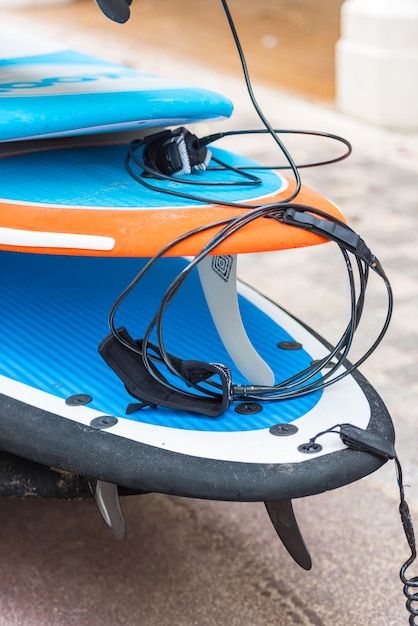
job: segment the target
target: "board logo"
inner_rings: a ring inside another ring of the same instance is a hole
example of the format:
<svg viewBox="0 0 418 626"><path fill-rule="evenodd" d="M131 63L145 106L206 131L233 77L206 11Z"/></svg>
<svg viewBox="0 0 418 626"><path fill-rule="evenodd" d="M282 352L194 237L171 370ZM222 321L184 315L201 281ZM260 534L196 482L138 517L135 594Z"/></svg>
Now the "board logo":
<svg viewBox="0 0 418 626"><path fill-rule="evenodd" d="M228 282L233 263L233 257L230 255L215 255L212 260L212 270L221 278L226 282Z"/></svg>
<svg viewBox="0 0 418 626"><path fill-rule="evenodd" d="M121 74L111 73L101 73L103 74L89 75L59 76L43 78L37 81L17 81L5 83L0 83L0 93L5 93L13 91L34 89L51 88L57 85L68 84L83 83L105 79L113 80L121 78Z"/></svg>
<svg viewBox="0 0 418 626"><path fill-rule="evenodd" d="M106 66L96 65L76 65L72 64L55 66L50 64L38 64L30 67L25 71L16 72L14 67L5 68L2 72L0 86L0 95L5 96L33 96L58 95L84 93L123 91L133 91L138 90L138 73L128 68L121 67L114 70ZM141 83L143 89L143 84L150 85L152 78L148 77L146 83L142 77ZM27 80L18 80L23 76Z"/></svg>

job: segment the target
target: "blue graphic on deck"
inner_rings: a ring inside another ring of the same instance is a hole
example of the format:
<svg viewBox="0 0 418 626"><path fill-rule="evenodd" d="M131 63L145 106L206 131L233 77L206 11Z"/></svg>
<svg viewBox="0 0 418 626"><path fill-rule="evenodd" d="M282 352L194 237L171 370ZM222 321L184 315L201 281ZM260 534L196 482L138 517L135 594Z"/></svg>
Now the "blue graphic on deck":
<svg viewBox="0 0 418 626"><path fill-rule="evenodd" d="M114 301L142 267L144 260L130 259L60 257L2 252L0 256L2 301L0 330L1 352L0 373L6 376L63 399L78 393L85 393L94 397L89 406L108 415L122 416L140 422L182 429L221 432L255 430L295 420L313 408L321 398L321 391L295 400L263 404L263 411L253 415L238 414L233 406L222 416L214 419L162 408L146 408L127 415L127 405L137 402L126 391L121 381L105 363L97 352L98 345L108 333L107 316ZM167 351L182 358L224 363L231 367L234 383L245 383L221 344L207 309L197 274L191 274L167 309L163 330ZM308 366L312 359L304 349L288 351L278 349L277 343L293 340L288 333L248 301L241 297L240 304L244 325L257 350L277 374L278 381L287 378ZM161 298L171 281L186 264L181 258L161 259L152 271L129 296L117 313L116 326L125 326L133 337L140 338L158 308ZM26 402L31 403L30 390Z"/></svg>

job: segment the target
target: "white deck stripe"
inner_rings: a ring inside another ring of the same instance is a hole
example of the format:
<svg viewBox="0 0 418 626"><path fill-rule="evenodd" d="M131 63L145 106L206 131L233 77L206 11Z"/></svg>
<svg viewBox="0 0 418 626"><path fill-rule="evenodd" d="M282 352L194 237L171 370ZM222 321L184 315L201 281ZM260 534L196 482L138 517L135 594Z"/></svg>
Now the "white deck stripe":
<svg viewBox="0 0 418 626"><path fill-rule="evenodd" d="M0 244L4 245L20 247L59 248L105 251L113 250L116 241L110 237L94 235L77 234L23 230L0 227Z"/></svg>

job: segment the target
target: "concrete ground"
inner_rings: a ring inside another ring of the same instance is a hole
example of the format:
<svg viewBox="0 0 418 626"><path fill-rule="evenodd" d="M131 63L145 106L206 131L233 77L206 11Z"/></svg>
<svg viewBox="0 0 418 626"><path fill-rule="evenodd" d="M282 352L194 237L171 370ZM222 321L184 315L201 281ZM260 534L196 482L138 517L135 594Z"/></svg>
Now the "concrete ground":
<svg viewBox="0 0 418 626"><path fill-rule="evenodd" d="M277 539L261 503L223 503L153 495L125 498L122 503L127 523L127 537L122 543L112 540L93 502L42 502L3 500L0 533L2 556L0 560L0 626L333 626L337 625L400 626L408 621L398 570L409 555L397 509L398 499L394 464L390 462L377 473L342 489L295 502L295 510L313 558L313 569L306 573L293 563ZM281 89L259 85L255 79L257 99L273 125L285 128L315 128L345 135L354 145L353 156L344 163L303 171L303 180L334 200L381 261L391 281L395 296L394 318L383 344L361 369L383 397L393 417L397 433L397 451L404 468L407 495L418 530L417 380L418 364L418 215L417 182L418 133L400 134L368 126L338 114L331 104L320 104L305 96L295 96ZM331 341L346 320L346 284L335 248L330 244L311 249L241 257L239 270L243 278L311 324ZM141 55L133 54L120 31L107 35L106 46L92 27L71 31L62 23L31 19L25 13L5 12L1 18L20 28L30 27L35 34L53 36L83 50L134 63L145 69L185 80L185 67L160 48L147 43ZM215 124L219 128L259 127L240 77L197 61L187 64L187 81L226 92L237 105L232 120ZM378 282L371 279L368 309L360 335L359 351L373 335L384 310L384 295ZM327 154L334 148L313 140L288 141L299 162ZM233 142L237 150L270 162L278 157L272 144L248 139ZM214 125L201 125L194 130L200 134L213 131ZM418 573L418 563L411 573Z"/></svg>

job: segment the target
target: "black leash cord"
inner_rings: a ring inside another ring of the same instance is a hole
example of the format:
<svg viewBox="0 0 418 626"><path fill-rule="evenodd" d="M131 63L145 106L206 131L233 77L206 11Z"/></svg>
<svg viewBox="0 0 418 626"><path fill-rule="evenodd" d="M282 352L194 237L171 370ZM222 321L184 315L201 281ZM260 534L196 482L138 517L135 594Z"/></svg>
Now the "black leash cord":
<svg viewBox="0 0 418 626"><path fill-rule="evenodd" d="M346 146L345 152L339 156L319 161L314 161L310 163L301 163L296 165L297 169L316 167L336 163L344 160L349 157L352 152L352 145L348 140L341 136L323 131L318 131L306 129L281 129L273 128L274 135L285 134L289 134L320 137L333 140L342 143ZM206 146L226 137L246 135L270 134L270 130L266 129L245 129L239 130L224 131L203 137L198 140L198 145ZM279 170L290 169L291 165L257 165L250 168L253 170ZM244 169L244 166L237 166L234 168L238 171ZM210 168L214 170L217 168Z"/></svg>
<svg viewBox="0 0 418 626"><path fill-rule="evenodd" d="M404 586L403 590L404 594L407 599L406 605L407 609L410 614L409 623L412 626L418 626L418 622L414 619L418 616L418 609L412 605L418 602L418 591L410 592L418 589L418 576L407 578L406 571L414 562L417 556L415 536L411 515L405 496L402 475L402 469L398 458L394 457L397 469L399 490L400 490L400 501L399 510L406 538L411 551L411 555L401 568L400 573L400 578Z"/></svg>
<svg viewBox="0 0 418 626"><path fill-rule="evenodd" d="M318 220L325 225L331 222L342 227L349 232L354 232L339 220L332 218L323 212L304 205L291 204L263 205L236 217L202 226L179 237L167 245L149 261L125 289L113 305L109 315L109 326L113 335L131 350L137 351L141 356L150 375L171 390L179 390L176 386L167 382L152 361L162 362L174 374L182 378L177 366L178 360L175 365L165 349L163 335L163 322L164 314L169 304L195 266L205 257L214 251L217 246L244 226L259 218L273 218L280 222L288 210L313 213L325 219ZM324 388L345 377L355 369L369 356L381 341L388 326L392 311L392 296L390 286L383 272L376 270L386 283L388 298L387 315L382 329L377 338L361 358L351 365L346 364L345 360L351 347L355 331L358 326L363 308L369 268L365 261L356 257L360 288L357 296L353 273L353 269L348 252L338 240L339 248L345 259L349 280L351 299L351 309L350 320L340 339L326 357L290 378L272 387L259 387L238 385L234 386L235 399L244 398L258 400L281 400L301 396ZM221 228L207 243L200 252L180 273L168 287L160 303L159 309L152 318L145 332L141 350L126 344L123 338L118 335L114 320L115 314L120 304L157 260L169 252L179 243L196 234L216 227ZM157 327L158 345L158 355L155 354L155 345L151 347L151 355L149 351L151 333ZM312 380L322 370L331 363L331 367L323 375L320 379ZM339 366L344 365L340 374L334 375ZM207 389L197 385L196 389L210 393ZM207 381L207 385L217 385ZM336 362L330 363L335 356Z"/></svg>
<svg viewBox="0 0 418 626"><path fill-rule="evenodd" d="M315 445L318 438L329 433L337 433L346 446L354 450L372 454L388 460L394 460L396 469L400 498L399 511L405 535L412 554L400 569L400 578L404 586L403 592L407 599L406 606L409 613L409 626L418 626L416 619L418 615L418 608L413 607L413 603L418 603L418 593L410 591L418 588L418 576L407 578L406 571L415 560L417 556L415 536L412 519L405 496L401 464L395 450L393 441L386 439L380 434L367 429L366 430L349 423L338 424L318 433L310 439L306 446Z"/></svg>
<svg viewBox="0 0 418 626"><path fill-rule="evenodd" d="M324 388L340 380L356 369L374 350L382 340L389 324L392 312L392 294L389 282L383 274L388 296L388 311L383 327L377 338L363 356L353 364L345 368L338 376L334 375L338 367L344 363L352 343L355 330L359 323L364 303L364 298L368 275L368 267L364 263L357 259L360 276L360 294L357 302L354 282L352 274L352 266L346 250L340 247L346 261L350 283L351 303L351 317L349 325L336 345L324 359L307 369L273 387L262 387L234 385L235 399L243 398L257 400L282 400L294 397L299 397ZM170 359L164 348L163 333L162 329L164 313L169 303L193 268L222 241L244 225L260 217L275 217L285 210L287 206L278 205L274 207L262 207L258 210L237 218L227 225L212 239L183 271L174 280L168 288L161 301L160 307L150 324L145 335L145 347L154 327L157 326L158 341L163 359L167 356L168 361L167 365L173 373L179 375L175 367L171 366ZM338 360L319 380L306 384L310 380L322 369L327 366L338 353ZM305 210L313 211L311 208L291 204Z"/></svg>
<svg viewBox="0 0 418 626"><path fill-rule="evenodd" d="M248 209L250 205L248 203L233 201L235 202L229 202L223 199L221 200L205 196L188 193L170 188L163 188L149 182L151 178L145 178L142 172L148 173L152 179L157 179L166 180L184 185L191 185L206 186L207 183L201 181L201 177L195 181L188 179L165 175L149 167L140 159L136 153L139 148L142 147L142 140L135 140L128 146L128 152L125 159L125 167L129 175L138 183L150 190L200 203L211 205L218 205L241 209ZM236 181L232 183L225 183L225 188L231 185L246 185L251 184L249 181L239 183ZM227 166L228 170L237 172L242 177L243 171L238 172L235 168ZM260 179L257 177L251 177L255 180L252 184L259 184ZM133 170L132 163L139 169L138 173ZM246 170L246 177L249 179L251 175Z"/></svg>
<svg viewBox="0 0 418 626"><path fill-rule="evenodd" d="M207 188L228 188L233 187L258 186L262 185L262 180L252 172L268 170L272 171L290 169L291 165L269 165L251 164L247 166L231 166L217 157L212 156L211 162L217 163L218 167L210 165L206 168L206 172L229 172L237 176L239 180L209 181L205 180L203 173L189 175L191 176L167 174L150 166L140 154L146 143L152 135L139 139L133 140L128 146L128 150L125 160L125 169L134 181L152 191L205 204L227 206L235 208L248 208L248 202L222 200L204 195L198 195L169 187L163 187L149 181L166 181L180 185L184 187L191 186ZM346 147L346 152L334 158L295 165L298 169L321 166L339 162L345 159L351 154L352 148L350 143L343 137L322 131L283 129L271 129L276 134L291 134L312 135L334 140L343 143ZM262 129L227 131L195 139L197 146L206 146L225 137L232 136L260 134L270 134L270 130ZM282 203L290 202L296 196L293 191L289 197L284 197Z"/></svg>
<svg viewBox="0 0 418 626"><path fill-rule="evenodd" d="M290 201L298 196L301 186L301 178L293 158L284 144L276 134L274 130L262 111L256 99L253 91L248 69L241 43L231 14L226 0L220 0L224 11L237 49L243 72L248 93L254 108L257 114L264 126L268 131L286 158L294 175L296 186L294 192L288 197L286 201Z"/></svg>

